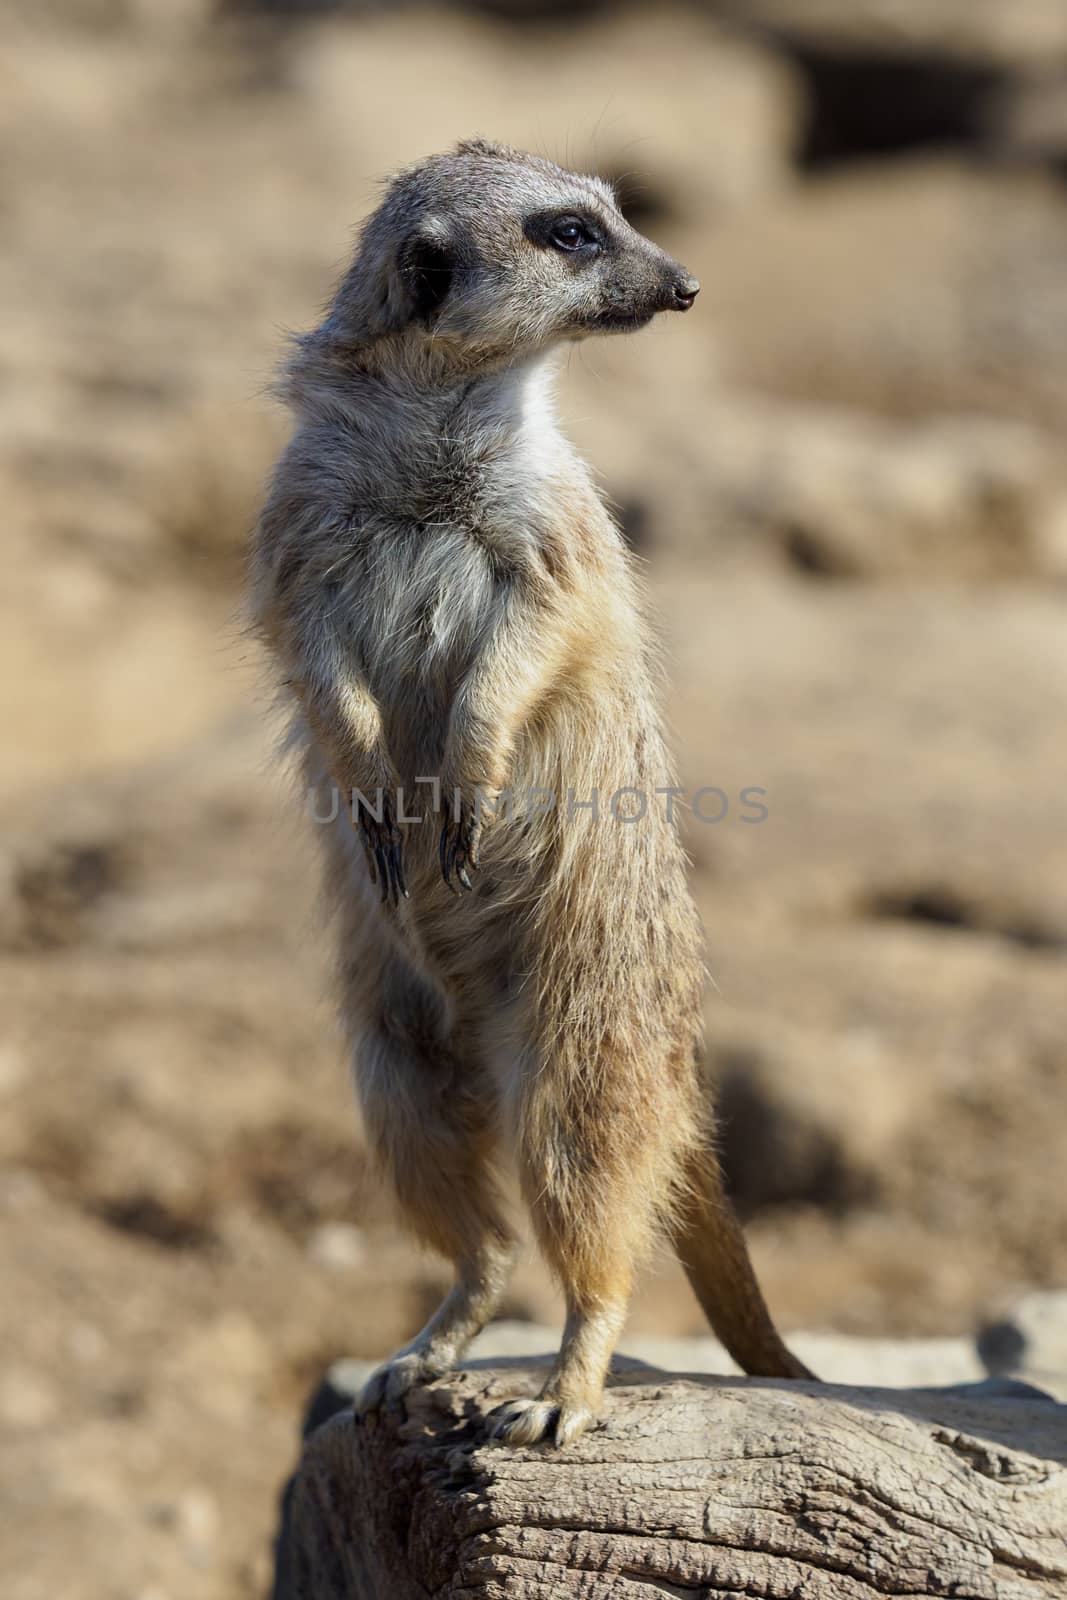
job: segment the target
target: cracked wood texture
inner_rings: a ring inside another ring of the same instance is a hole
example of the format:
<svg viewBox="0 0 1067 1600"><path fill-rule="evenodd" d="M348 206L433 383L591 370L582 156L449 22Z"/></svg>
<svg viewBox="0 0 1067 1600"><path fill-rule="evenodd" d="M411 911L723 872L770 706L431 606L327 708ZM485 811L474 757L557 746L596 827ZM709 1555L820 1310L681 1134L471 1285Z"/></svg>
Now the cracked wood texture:
<svg viewBox="0 0 1067 1600"><path fill-rule="evenodd" d="M311 1434L286 1498L274 1600L498 1600L652 1600L656 1597L763 1597L773 1600L870 1600L882 1596L952 1596L959 1600L1067 1600L1067 1409L1030 1387L1001 1380L948 1389L898 1391L730 1378L681 1378L620 1361L603 1424L564 1451L511 1449L485 1443L485 1412L511 1395L535 1392L544 1370L527 1361L472 1366L408 1396L405 1412L360 1424L347 1408Z"/></svg>

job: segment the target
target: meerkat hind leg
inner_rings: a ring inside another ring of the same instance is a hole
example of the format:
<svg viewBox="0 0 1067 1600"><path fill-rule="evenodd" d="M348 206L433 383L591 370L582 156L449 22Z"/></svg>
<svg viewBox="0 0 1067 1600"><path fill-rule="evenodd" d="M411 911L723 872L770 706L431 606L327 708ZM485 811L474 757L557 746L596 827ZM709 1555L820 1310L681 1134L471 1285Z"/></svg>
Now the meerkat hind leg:
<svg viewBox="0 0 1067 1600"><path fill-rule="evenodd" d="M408 1226L426 1244L455 1265L457 1283L419 1334L370 1375L356 1408L363 1413L397 1401L412 1387L442 1375L458 1362L470 1341L494 1315L510 1276L517 1243L503 1218L492 1169L495 1140L495 1110L474 1063L466 1069L448 1043L423 1030L409 1038L394 1025L363 1039L356 1053L356 1073L368 1134L392 1183ZM408 1008L417 1024L419 1015L409 996Z"/></svg>
<svg viewBox="0 0 1067 1600"><path fill-rule="evenodd" d="M635 1183L612 1158L612 1146L626 1136L608 1107L601 1105L591 1117L565 1111L566 1097L551 1088L551 1073L535 1079L519 1141L520 1175L541 1251L566 1295L567 1319L559 1353L538 1397L509 1400L493 1412L492 1437L516 1446L551 1439L558 1448L578 1437L599 1415L611 1356L624 1322L633 1282L633 1264L641 1250L652 1211L653 1182L642 1183L641 1154L634 1150Z"/></svg>
<svg viewBox="0 0 1067 1600"><path fill-rule="evenodd" d="M514 1252L506 1242L487 1238L468 1260L457 1264L457 1283L418 1335L372 1373L357 1400L357 1410L362 1414L397 1403L410 1389L444 1375L457 1364L471 1340L493 1317L508 1279Z"/></svg>

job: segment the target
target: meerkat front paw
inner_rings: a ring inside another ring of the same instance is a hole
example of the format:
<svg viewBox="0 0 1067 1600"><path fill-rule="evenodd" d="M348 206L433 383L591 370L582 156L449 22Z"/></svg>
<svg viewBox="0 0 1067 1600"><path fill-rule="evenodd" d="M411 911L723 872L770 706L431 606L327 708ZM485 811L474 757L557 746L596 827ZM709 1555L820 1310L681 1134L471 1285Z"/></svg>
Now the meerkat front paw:
<svg viewBox="0 0 1067 1600"><path fill-rule="evenodd" d="M450 1364L425 1350L415 1349L399 1353L374 1371L367 1380L356 1402L356 1410L359 1415L366 1415L381 1409L395 1406L411 1389L432 1381L448 1371Z"/></svg>
<svg viewBox="0 0 1067 1600"><path fill-rule="evenodd" d="M469 874L478 866L478 849L482 828L482 820L478 803L471 804L464 800L453 811L449 811L442 829L439 848L441 873L445 883L457 894L456 883L469 893L474 888Z"/></svg>
<svg viewBox="0 0 1067 1600"><path fill-rule="evenodd" d="M400 897L409 898L403 868L403 833L394 818L388 797L383 795L381 801L381 821L362 806L359 811L358 827L372 881L380 886L381 903L399 904Z"/></svg>
<svg viewBox="0 0 1067 1600"><path fill-rule="evenodd" d="M576 1402L550 1398L520 1399L504 1402L489 1414L491 1422L490 1439L514 1446L532 1445L550 1439L557 1449L578 1438L596 1419L596 1413L592 1407Z"/></svg>

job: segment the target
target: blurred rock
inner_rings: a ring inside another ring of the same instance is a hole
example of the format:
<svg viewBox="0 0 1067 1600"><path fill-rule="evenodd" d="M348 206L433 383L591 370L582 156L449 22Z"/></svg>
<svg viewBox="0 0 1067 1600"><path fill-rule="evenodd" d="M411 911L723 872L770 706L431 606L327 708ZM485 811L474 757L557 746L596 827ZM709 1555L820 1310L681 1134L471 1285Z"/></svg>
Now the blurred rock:
<svg viewBox="0 0 1067 1600"><path fill-rule="evenodd" d="M1067 496L1057 495L1046 507L1038 522L1035 532L1035 543L1041 568L1047 572L1050 578L1059 583L1067 582Z"/></svg>
<svg viewBox="0 0 1067 1600"><path fill-rule="evenodd" d="M181 576L209 586L236 587L243 579L250 528L254 525L268 473L285 436L285 420L280 413L267 417L259 410L234 412L234 408L205 405L175 428L166 460L145 471L140 492L144 512L158 546L159 565L172 561Z"/></svg>
<svg viewBox="0 0 1067 1600"><path fill-rule="evenodd" d="M1042 60L1067 46L1067 22L1057 0L982 0L938 0L936 7L916 0L746 0L707 0L705 10L778 37L877 53L906 52L1009 64ZM616 0L450 0L437 9L454 12L475 11L526 24L597 15L614 27L623 8ZM219 11L254 12L285 16L344 13L359 15L375 10L374 0L215 0ZM176 0L93 0L102 11L163 10ZM60 7L65 0L50 0L51 6ZM200 0L179 0L185 7Z"/></svg>
<svg viewBox="0 0 1067 1600"><path fill-rule="evenodd" d="M215 0L11 0L8 12L38 25L79 29L86 34L115 33L134 27L166 37L179 36L209 22L215 7Z"/></svg>
<svg viewBox="0 0 1067 1600"><path fill-rule="evenodd" d="M952 416L899 425L846 412L743 403L722 406L708 458L712 491L724 524L743 540L770 540L787 564L812 577L998 577L1055 571L1059 558L1048 527L1067 501L1067 480L1059 453L1039 429L1012 422Z"/></svg>
<svg viewBox="0 0 1067 1600"><path fill-rule="evenodd" d="M33 1429L45 1427L55 1420L60 1410L59 1398L52 1387L38 1377L32 1370L9 1366L0 1376L0 1414L6 1427L13 1429Z"/></svg>
<svg viewBox="0 0 1067 1600"><path fill-rule="evenodd" d="M1000 65L1038 64L1067 50L1067 14L1058 0L937 0L933 6L926 0L713 0L714 9L779 36L845 49L875 52L936 55L951 59L975 59Z"/></svg>
<svg viewBox="0 0 1067 1600"><path fill-rule="evenodd" d="M1061 58L1053 58L1012 79L996 96L990 112L991 142L996 150L1022 161L1046 163L1063 176L1067 165L1067 68L1064 64Z"/></svg>
<svg viewBox="0 0 1067 1600"><path fill-rule="evenodd" d="M339 151L359 152L360 176L365 187L404 164L478 130L620 181L631 209L662 221L685 215L711 216L765 198L790 182L804 112L799 82L786 62L754 42L679 7L625 10L609 27L573 21L524 33L519 51L512 33L476 31L471 19L458 16L425 35L387 18L368 19L358 28L319 28L295 45L291 80ZM586 104L599 96L598 113L582 122L591 131L580 140L571 121L554 139L546 128L543 107L546 81L559 105ZM400 53L406 64L402 77L392 71ZM708 108L713 107L714 137L708 137ZM662 116L665 95L669 95L670 116Z"/></svg>
<svg viewBox="0 0 1067 1600"><path fill-rule="evenodd" d="M1020 1375L1049 1390L1062 1400L1067 1400L1067 1290L1051 1292L1035 1292L1020 1300L1004 1318L986 1325L978 1335L977 1350L986 1368L992 1374Z"/></svg>
<svg viewBox="0 0 1067 1600"><path fill-rule="evenodd" d="M1017 6L998 0L953 0L931 7L918 0L866 0L852 7L842 0L756 0L754 5L727 1L723 11L772 41L792 59L804 76L811 109L799 160L809 168L880 157L923 147L944 149L968 146L977 154L1057 164L1063 153L1062 78L1055 66L1067 53L1067 17L1054 0L1025 0Z"/></svg>
<svg viewBox="0 0 1067 1600"><path fill-rule="evenodd" d="M835 1213L876 1200L900 1138L915 1111L917 1097L907 1075L898 1070L875 1035L826 1035L749 1019L743 1034L732 1034L714 998L709 1002L707 1065L713 1083L720 1130L721 1154L728 1187L742 1215L749 1217L768 1207L811 1204Z"/></svg>
<svg viewBox="0 0 1067 1600"><path fill-rule="evenodd" d="M991 172L943 159L887 163L871 172L855 169L783 194L776 205L743 212L710 243L696 214L672 246L704 282L696 312L674 336L683 348L705 327L715 335L720 380L819 407L854 407L908 420L939 415L1021 419L1058 428L1067 416L1067 280L1054 266L1067 252L1067 215L1060 183L1044 175ZM663 424L678 430L681 418L668 412Z"/></svg>
<svg viewBox="0 0 1067 1600"><path fill-rule="evenodd" d="M355 1271L364 1266L366 1259L366 1240L361 1230L353 1225L340 1222L329 1222L321 1225L314 1230L309 1241L309 1250L313 1260L319 1265L330 1271L342 1273Z"/></svg>

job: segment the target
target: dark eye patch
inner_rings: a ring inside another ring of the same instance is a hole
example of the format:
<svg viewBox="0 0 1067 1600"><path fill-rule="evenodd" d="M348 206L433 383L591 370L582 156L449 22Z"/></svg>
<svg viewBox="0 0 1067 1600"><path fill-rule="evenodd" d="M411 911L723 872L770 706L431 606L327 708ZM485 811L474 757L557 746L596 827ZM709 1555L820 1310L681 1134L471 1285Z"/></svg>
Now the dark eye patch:
<svg viewBox="0 0 1067 1600"><path fill-rule="evenodd" d="M595 254L604 248L607 241L603 227L587 213L579 211L553 211L536 212L525 218L524 235L536 245L579 256Z"/></svg>

